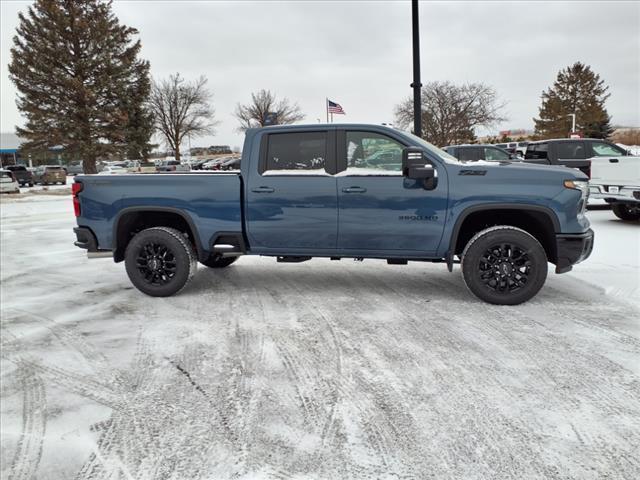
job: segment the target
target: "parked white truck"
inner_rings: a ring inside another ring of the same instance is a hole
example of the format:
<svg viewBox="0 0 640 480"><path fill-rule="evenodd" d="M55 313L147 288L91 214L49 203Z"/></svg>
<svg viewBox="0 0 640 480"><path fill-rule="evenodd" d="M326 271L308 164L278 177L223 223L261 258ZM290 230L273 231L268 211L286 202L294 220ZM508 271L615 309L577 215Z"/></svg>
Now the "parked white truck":
<svg viewBox="0 0 640 480"><path fill-rule="evenodd" d="M601 141L594 141L590 143L592 148L591 165L590 194L592 198L602 199L611 204L614 214L621 219L627 221L640 221L640 157L631 155L616 145Z"/></svg>

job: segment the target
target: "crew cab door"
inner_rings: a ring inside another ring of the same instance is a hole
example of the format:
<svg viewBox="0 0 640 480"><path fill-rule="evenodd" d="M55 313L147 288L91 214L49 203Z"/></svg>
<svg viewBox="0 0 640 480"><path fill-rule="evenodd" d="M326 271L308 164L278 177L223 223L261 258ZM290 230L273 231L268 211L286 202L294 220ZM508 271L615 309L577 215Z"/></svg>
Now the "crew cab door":
<svg viewBox="0 0 640 480"><path fill-rule="evenodd" d="M420 181L408 179L402 176L402 149L406 146L400 138L394 138L391 132L387 134L353 130L340 130L337 134L337 146L338 170L337 176L338 206L338 250L346 254L351 253L356 256L378 252L382 255L397 256L413 256L428 255L435 252L440 242L445 220L447 193L446 171L440 166L434 165L442 181L432 190L425 189Z"/></svg>
<svg viewBox="0 0 640 480"><path fill-rule="evenodd" d="M284 133L270 133L263 135L260 145L260 156L257 171L252 171L246 189L246 223L247 233L253 251L259 253L282 253L292 254L307 250L319 251L335 249L337 238L337 206L336 179L332 175L335 171L335 130L315 131L303 130Z"/></svg>

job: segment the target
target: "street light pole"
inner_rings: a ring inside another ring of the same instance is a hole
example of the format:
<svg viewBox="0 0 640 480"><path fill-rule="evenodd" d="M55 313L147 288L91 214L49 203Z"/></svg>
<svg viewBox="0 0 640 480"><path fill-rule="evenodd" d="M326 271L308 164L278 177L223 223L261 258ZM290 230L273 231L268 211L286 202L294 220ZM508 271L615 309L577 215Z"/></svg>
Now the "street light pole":
<svg viewBox="0 0 640 480"><path fill-rule="evenodd" d="M572 128L571 133L575 133L576 118L576 114L574 113L567 115L570 117L572 117Z"/></svg>
<svg viewBox="0 0 640 480"><path fill-rule="evenodd" d="M421 89L422 85L420 79L420 60L419 37L419 29L418 0L412 0L412 25L413 47L413 82L411 85L414 91L414 134L421 137L422 135L421 108Z"/></svg>

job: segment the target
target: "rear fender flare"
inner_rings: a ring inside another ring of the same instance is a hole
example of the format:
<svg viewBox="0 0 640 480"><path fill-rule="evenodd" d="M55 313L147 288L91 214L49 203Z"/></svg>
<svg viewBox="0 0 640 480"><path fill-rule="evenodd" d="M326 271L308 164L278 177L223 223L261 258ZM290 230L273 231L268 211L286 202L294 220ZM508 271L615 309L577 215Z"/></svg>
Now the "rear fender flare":
<svg viewBox="0 0 640 480"><path fill-rule="evenodd" d="M183 218L189 227L193 236L196 250L199 259L204 259L208 257L208 252L206 252L201 243L200 237L194 221L186 211L172 207L146 206L136 206L134 207L127 207L120 210L114 218L112 230L112 249L114 253L114 259L118 247L117 243L118 239L118 228L122 219L126 214L146 211L163 212L174 214L176 214Z"/></svg>

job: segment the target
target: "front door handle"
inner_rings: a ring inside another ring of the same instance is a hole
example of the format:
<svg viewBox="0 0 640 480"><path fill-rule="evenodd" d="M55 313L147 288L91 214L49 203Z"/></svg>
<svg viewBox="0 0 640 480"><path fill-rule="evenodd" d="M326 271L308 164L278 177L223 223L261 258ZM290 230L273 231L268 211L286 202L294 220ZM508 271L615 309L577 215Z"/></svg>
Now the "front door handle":
<svg viewBox="0 0 640 480"><path fill-rule="evenodd" d="M260 187L253 188L251 191L255 193L271 193L275 192L275 189L271 187L264 186L260 186Z"/></svg>
<svg viewBox="0 0 640 480"><path fill-rule="evenodd" d="M611 158L610 160L609 158L609 162L612 163L619 163L619 159L615 158Z"/></svg>
<svg viewBox="0 0 640 480"><path fill-rule="evenodd" d="M367 191L366 188L355 186L351 186L353 187L347 187L342 189L342 192L345 193L364 193Z"/></svg>

